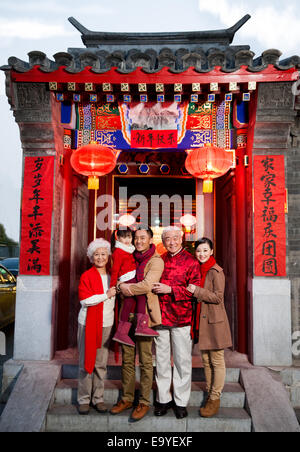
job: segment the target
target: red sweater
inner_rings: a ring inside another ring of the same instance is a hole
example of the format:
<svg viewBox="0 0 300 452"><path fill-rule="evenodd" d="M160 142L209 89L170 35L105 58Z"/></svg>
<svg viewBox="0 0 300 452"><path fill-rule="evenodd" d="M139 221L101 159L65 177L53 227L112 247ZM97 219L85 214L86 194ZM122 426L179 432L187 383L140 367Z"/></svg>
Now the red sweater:
<svg viewBox="0 0 300 452"><path fill-rule="evenodd" d="M127 245L120 244L120 242L116 242L116 247L112 255L112 259L113 263L112 262L111 276L110 287L115 287L120 277L128 273L133 273L128 280L129 280L135 277L135 273L136 269L136 264L133 255L134 248L132 246L132 252L129 251L130 247L125 246Z"/></svg>
<svg viewBox="0 0 300 452"><path fill-rule="evenodd" d="M191 325L192 319L192 303L191 303L193 296L190 292L186 290L189 284L200 286L201 277L200 276L200 263L190 253L183 249L179 253L174 256L167 252L162 257L165 264L164 270L160 282L172 287L172 293L159 296L162 315L162 325L167 326L179 327L184 326Z"/></svg>

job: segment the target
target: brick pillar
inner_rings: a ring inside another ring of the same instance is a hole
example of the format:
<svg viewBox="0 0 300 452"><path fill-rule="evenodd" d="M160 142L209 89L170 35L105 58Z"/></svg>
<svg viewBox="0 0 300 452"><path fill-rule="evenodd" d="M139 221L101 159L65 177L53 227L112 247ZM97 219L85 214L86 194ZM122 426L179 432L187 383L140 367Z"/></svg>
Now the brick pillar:
<svg viewBox="0 0 300 452"><path fill-rule="evenodd" d="M253 303L252 308L253 338L253 364L258 365L288 366L292 364L291 339L291 296L290 263L287 258L287 278L263 277L252 277L252 289ZM284 155L286 165L291 151L290 146L290 130L295 118L294 101L292 90L292 83L286 82L278 83L260 83L258 93L256 119L253 146L253 155ZM286 219L288 227L289 218L287 215ZM254 183L252 179L252 185L255 190Z"/></svg>
<svg viewBox="0 0 300 452"><path fill-rule="evenodd" d="M295 364L299 365L300 359L299 346L297 346L300 336L300 181L299 177L300 165L300 95L297 96L296 107L297 116L294 124L291 130L292 140L287 162L288 188L288 199L289 213L288 232L289 254L289 274L291 282L292 316L292 329L294 345L293 352L293 359Z"/></svg>
<svg viewBox="0 0 300 452"><path fill-rule="evenodd" d="M55 331L57 308L57 302L59 291L59 266L61 257L66 251L65 241L68 237L64 236L65 229L66 207L64 202L65 194L63 173L58 163L57 155L63 154L63 131L59 123L59 105L53 100L53 94L46 90L45 84L40 83L25 83L11 84L9 71L7 77L7 93L16 121L19 125L23 154L23 165L22 188L24 181L24 160L26 156L55 156L54 171L54 193L51 237L50 274L46 276L37 276L19 275L17 283L16 314L14 348L14 359L23 360L50 360L53 356L55 337ZM70 303L67 298L66 303Z"/></svg>

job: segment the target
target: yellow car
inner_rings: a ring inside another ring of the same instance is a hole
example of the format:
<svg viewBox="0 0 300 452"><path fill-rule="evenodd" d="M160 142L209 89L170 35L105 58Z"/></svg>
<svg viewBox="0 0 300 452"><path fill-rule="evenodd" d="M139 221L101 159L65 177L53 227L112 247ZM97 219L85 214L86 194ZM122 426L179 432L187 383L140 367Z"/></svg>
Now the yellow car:
<svg viewBox="0 0 300 452"><path fill-rule="evenodd" d="M15 311L16 289L16 279L5 267L0 264L0 329L15 321Z"/></svg>

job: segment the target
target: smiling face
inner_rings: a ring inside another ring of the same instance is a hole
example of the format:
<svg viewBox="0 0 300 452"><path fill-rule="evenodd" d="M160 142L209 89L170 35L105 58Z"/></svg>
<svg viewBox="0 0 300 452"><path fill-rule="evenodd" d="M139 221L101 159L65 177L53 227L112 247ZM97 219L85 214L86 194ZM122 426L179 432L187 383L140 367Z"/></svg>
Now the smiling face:
<svg viewBox="0 0 300 452"><path fill-rule="evenodd" d="M128 234L124 237L118 237L118 241L128 246L131 245L132 245L132 235L130 234Z"/></svg>
<svg viewBox="0 0 300 452"><path fill-rule="evenodd" d="M195 252L195 255L199 262L202 264L208 261L211 256L213 255L213 251L207 243L203 243L205 244L200 244L197 248Z"/></svg>
<svg viewBox="0 0 300 452"><path fill-rule="evenodd" d="M134 240L134 244L137 251L143 253L149 250L152 243L153 243L153 239L150 237L149 233L145 230L137 230L135 233Z"/></svg>
<svg viewBox="0 0 300 452"><path fill-rule="evenodd" d="M97 269L101 269L105 268L108 262L109 254L108 255L108 250L105 248L98 248L93 255L93 262L94 264Z"/></svg>
<svg viewBox="0 0 300 452"><path fill-rule="evenodd" d="M182 236L181 231L174 230L170 230L170 231L165 232L163 236L163 243L166 249L172 254L174 254L180 250L182 246Z"/></svg>

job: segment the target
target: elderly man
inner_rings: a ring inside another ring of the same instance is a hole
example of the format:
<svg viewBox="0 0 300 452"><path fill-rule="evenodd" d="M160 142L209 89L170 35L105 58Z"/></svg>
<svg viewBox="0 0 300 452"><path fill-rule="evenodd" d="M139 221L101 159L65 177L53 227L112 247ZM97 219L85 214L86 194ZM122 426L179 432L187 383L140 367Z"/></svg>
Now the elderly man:
<svg viewBox="0 0 300 452"><path fill-rule="evenodd" d="M130 422L136 422L142 419L148 412L150 408L150 396L152 388L153 378L153 372L152 349L153 337L131 336L132 340L136 343L136 347L132 347L128 345L122 345L122 398L112 409L110 413L116 415L133 407L136 377L135 372L135 363L136 349L138 349L139 357L139 363L141 372L140 385L139 404L133 411L130 418ZM137 283L120 284L120 290L124 296L146 295L147 299L147 310L150 320L149 326L152 327L161 324L161 316L158 298L152 291L153 283L159 281L163 271L164 263L160 256L156 252L153 242L153 231L147 226L140 225L135 232L134 239L135 250L134 255L137 265Z"/></svg>
<svg viewBox="0 0 300 452"><path fill-rule="evenodd" d="M162 256L165 266L160 283L156 283L153 288L154 293L159 294L162 317L162 326L158 329L160 336L155 338L156 352L156 365L157 403L154 414L158 416L163 416L172 405L171 384L173 380L173 393L175 404L175 414L178 419L182 419L188 415L186 408L190 397L191 387L192 359L192 343L191 334L192 312L192 294L186 289L190 283L200 287L200 267L198 261L182 247L182 234L180 229L176 227L169 227L163 230L162 240L167 252ZM174 366L172 379L171 354L172 349Z"/></svg>

